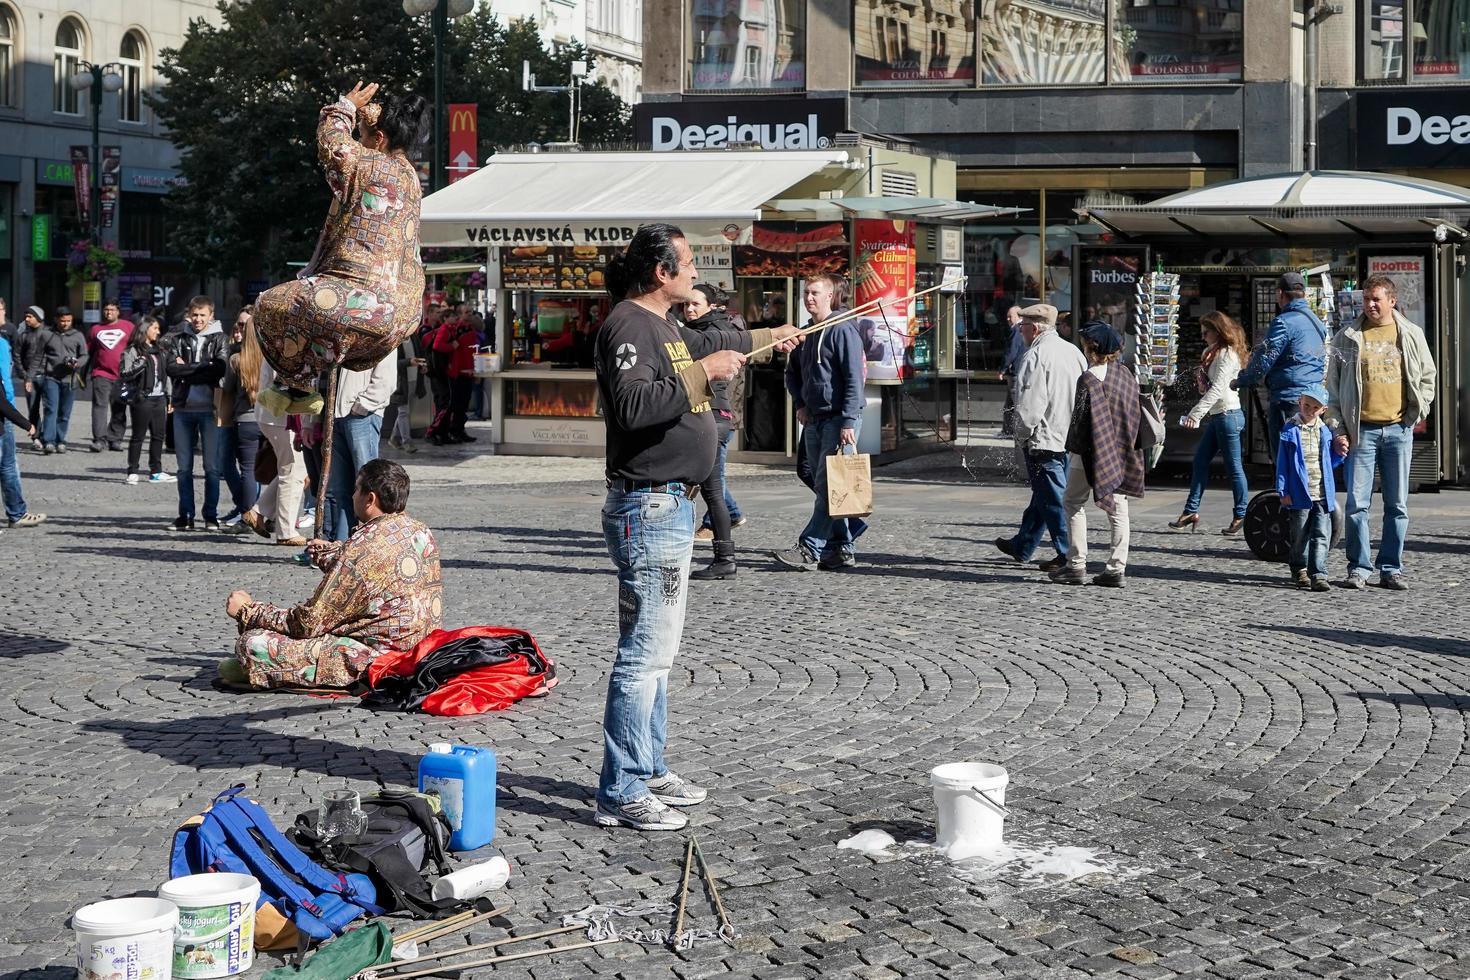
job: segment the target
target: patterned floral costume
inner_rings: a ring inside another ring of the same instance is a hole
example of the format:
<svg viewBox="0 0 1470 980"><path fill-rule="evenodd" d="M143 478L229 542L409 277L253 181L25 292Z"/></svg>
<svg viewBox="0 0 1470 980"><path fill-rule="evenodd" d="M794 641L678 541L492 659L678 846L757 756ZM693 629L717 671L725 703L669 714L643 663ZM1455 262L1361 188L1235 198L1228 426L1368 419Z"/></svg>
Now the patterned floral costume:
<svg viewBox="0 0 1470 980"><path fill-rule="evenodd" d="M405 158L367 149L353 138L356 108L345 98L322 108L317 134L318 152L333 198L314 256L298 278L265 291L256 301L256 327L263 353L284 385L301 390L312 389L319 374L340 360L348 370L367 370L387 356L411 333L421 320L424 274L419 252L420 186L416 169Z"/></svg>
<svg viewBox="0 0 1470 980"><path fill-rule="evenodd" d="M247 671L251 685L258 687L304 686L345 687L352 683L377 654L390 650L409 650L442 623L440 558L436 540L427 526L401 512L364 522L322 562L327 573L310 600L288 609L253 601L241 612L235 655Z"/></svg>

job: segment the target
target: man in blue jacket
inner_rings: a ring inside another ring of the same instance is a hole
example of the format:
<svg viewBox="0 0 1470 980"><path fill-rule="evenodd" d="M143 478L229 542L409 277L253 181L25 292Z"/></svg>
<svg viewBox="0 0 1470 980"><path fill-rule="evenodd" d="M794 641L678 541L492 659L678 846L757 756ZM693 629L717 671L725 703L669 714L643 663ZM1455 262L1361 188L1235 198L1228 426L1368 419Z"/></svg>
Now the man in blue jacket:
<svg viewBox="0 0 1470 980"><path fill-rule="evenodd" d="M850 320L814 334L789 359L785 380L796 409L798 421L809 430L802 439L815 497L812 514L795 547L774 553L772 557L787 567L807 571L817 568L831 572L856 567L855 548L850 521L832 518L828 512L828 493L825 457L850 446L855 453L864 405L864 346L857 325ZM808 310L837 308L847 285L843 278L828 274L806 280L803 297Z"/></svg>
<svg viewBox="0 0 1470 980"><path fill-rule="evenodd" d="M1268 418L1268 445L1274 453L1285 425L1297 412L1297 401L1301 394L1323 383L1325 374L1325 359L1327 328L1313 312L1306 300L1306 281L1300 273L1288 272L1279 277L1277 300L1279 312L1270 325L1264 342L1253 351L1248 363L1231 384L1232 388L1243 389L1264 383L1269 393Z"/></svg>

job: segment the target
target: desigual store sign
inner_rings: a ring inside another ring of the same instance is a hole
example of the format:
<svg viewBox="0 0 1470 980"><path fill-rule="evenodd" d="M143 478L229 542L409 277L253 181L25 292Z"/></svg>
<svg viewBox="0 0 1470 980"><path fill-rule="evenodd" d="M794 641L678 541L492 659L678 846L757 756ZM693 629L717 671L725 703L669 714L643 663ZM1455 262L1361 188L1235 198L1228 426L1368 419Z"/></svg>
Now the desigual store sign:
<svg viewBox="0 0 1470 980"><path fill-rule="evenodd" d="M730 99L641 104L633 106L634 139L656 151L715 149L737 146L752 146L780 150L810 150L831 147L834 136L845 128L846 108L845 99L811 99L800 97L768 97L753 99Z"/></svg>
<svg viewBox="0 0 1470 980"><path fill-rule="evenodd" d="M1417 168L1470 168L1470 89L1414 90L1356 92L1356 117L1355 166L1362 170L1395 170Z"/></svg>

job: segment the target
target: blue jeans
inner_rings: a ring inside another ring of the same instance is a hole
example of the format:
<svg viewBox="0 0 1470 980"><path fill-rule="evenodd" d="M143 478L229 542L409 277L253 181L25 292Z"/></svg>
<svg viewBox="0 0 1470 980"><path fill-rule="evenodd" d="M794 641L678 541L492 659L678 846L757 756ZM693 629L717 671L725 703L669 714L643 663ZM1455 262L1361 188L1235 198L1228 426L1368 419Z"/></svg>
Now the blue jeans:
<svg viewBox="0 0 1470 980"><path fill-rule="evenodd" d="M604 719L604 754L597 799L608 808L650 795L645 782L668 772L664 759L667 723L667 679L680 643L685 616L688 579L693 546L695 504L680 494L622 491L609 489L601 516L606 545L617 571L619 635L616 658L610 673Z"/></svg>
<svg viewBox="0 0 1470 980"><path fill-rule="evenodd" d="M44 417L41 434L42 442L47 445L56 445L66 442L70 418L75 397L75 391L71 383L54 378L47 377L40 380L44 409Z"/></svg>
<svg viewBox="0 0 1470 980"><path fill-rule="evenodd" d="M1015 555L1020 561L1029 561L1042 539L1043 533L1049 532L1053 545L1060 557L1068 552L1068 527L1063 498L1068 478L1068 455L1064 452L1038 451L1027 450L1024 454L1028 480L1032 493L1031 499L1023 515L1018 532L1010 539Z"/></svg>
<svg viewBox="0 0 1470 980"><path fill-rule="evenodd" d="M220 476L218 450L218 427L212 410L176 410L173 414L179 505L179 516L191 520L195 518L194 463L196 452L201 458L204 471L205 489L203 517L206 521L217 520L220 485Z"/></svg>
<svg viewBox="0 0 1470 980"><path fill-rule="evenodd" d="M219 466L222 476L230 491L235 513L243 513L254 508L259 495L259 485L254 476L254 468L259 444L260 432L258 424L253 422L238 422L233 426L220 427L219 436Z"/></svg>
<svg viewBox="0 0 1470 980"><path fill-rule="evenodd" d="M23 496L18 465L15 438L11 423L0 419L0 497L3 501L6 517L12 521L18 520L27 513L26 503Z"/></svg>
<svg viewBox="0 0 1470 980"><path fill-rule="evenodd" d="M828 495L826 457L839 451L841 430L850 424L856 435L861 433L861 419L849 423L840 416L814 419L806 428L814 434L802 441L812 481L812 488L815 496L812 515L799 537L800 546L813 556L824 557L854 553L854 528L850 519L834 519L828 512Z"/></svg>
<svg viewBox="0 0 1470 980"><path fill-rule="evenodd" d="M328 482L327 512L323 518L323 532L327 540L345 541L358 522L353 508L352 499L357 471L365 463L379 456L383 416L379 412L371 415L339 417L335 420L330 471Z"/></svg>
<svg viewBox="0 0 1470 980"><path fill-rule="evenodd" d="M1209 474L1210 465L1218 451L1223 456L1231 481L1233 496L1233 517L1244 518L1248 500L1248 484L1243 465L1241 441L1245 420L1243 410L1235 409L1206 417L1201 427L1201 438L1194 458L1191 488L1183 512L1191 515L1198 512Z"/></svg>
<svg viewBox="0 0 1470 980"><path fill-rule="evenodd" d="M1361 423L1356 444L1351 448L1346 464L1348 489L1345 522L1345 539L1350 575L1367 576L1374 568L1370 553L1369 517L1375 473L1380 477L1384 517L1382 535L1377 560L1379 573L1396 574L1402 571L1403 552L1408 523L1407 501L1413 438L1412 425L1400 423L1381 424Z"/></svg>
<svg viewBox="0 0 1470 980"><path fill-rule="evenodd" d="M799 480L810 489L814 489L813 470L810 461L810 446L818 437L818 429L812 425L802 426L796 453L796 474ZM863 518L851 517L840 519L847 522L850 538L855 542L870 527Z"/></svg>
<svg viewBox="0 0 1470 980"><path fill-rule="evenodd" d="M1289 512L1292 537L1289 565L1293 573L1305 569L1311 578L1326 577L1326 564L1330 543L1332 523L1327 500L1313 501L1310 509L1294 509Z"/></svg>
<svg viewBox="0 0 1470 980"><path fill-rule="evenodd" d="M728 482L725 478L727 464L729 445L733 438L734 433L733 429L722 433L719 440L715 467L717 472L720 476L723 487L723 499L731 521L735 522L741 519L742 513L737 503L730 492ZM710 515L707 510L700 527L708 528L712 526Z"/></svg>

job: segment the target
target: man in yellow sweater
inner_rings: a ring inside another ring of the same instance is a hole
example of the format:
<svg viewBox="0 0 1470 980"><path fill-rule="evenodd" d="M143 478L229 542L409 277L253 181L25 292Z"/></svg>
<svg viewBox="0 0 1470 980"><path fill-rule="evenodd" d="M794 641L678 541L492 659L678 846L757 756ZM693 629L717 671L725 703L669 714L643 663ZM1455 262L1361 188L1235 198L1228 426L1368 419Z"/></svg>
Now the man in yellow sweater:
<svg viewBox="0 0 1470 980"><path fill-rule="evenodd" d="M1397 292L1393 279L1377 274L1363 281L1364 312L1357 322L1340 330L1333 338L1326 366L1326 381L1336 422L1340 423L1336 449L1347 452L1347 496L1345 538L1350 568L1343 587L1362 590L1375 566L1370 551L1369 516L1375 477L1381 478L1384 518L1376 566L1379 573L1378 585L1391 590L1406 590L1402 565L1408 522L1407 507L1409 476L1415 425L1426 417L1435 395L1436 369L1422 329L1396 310Z"/></svg>

